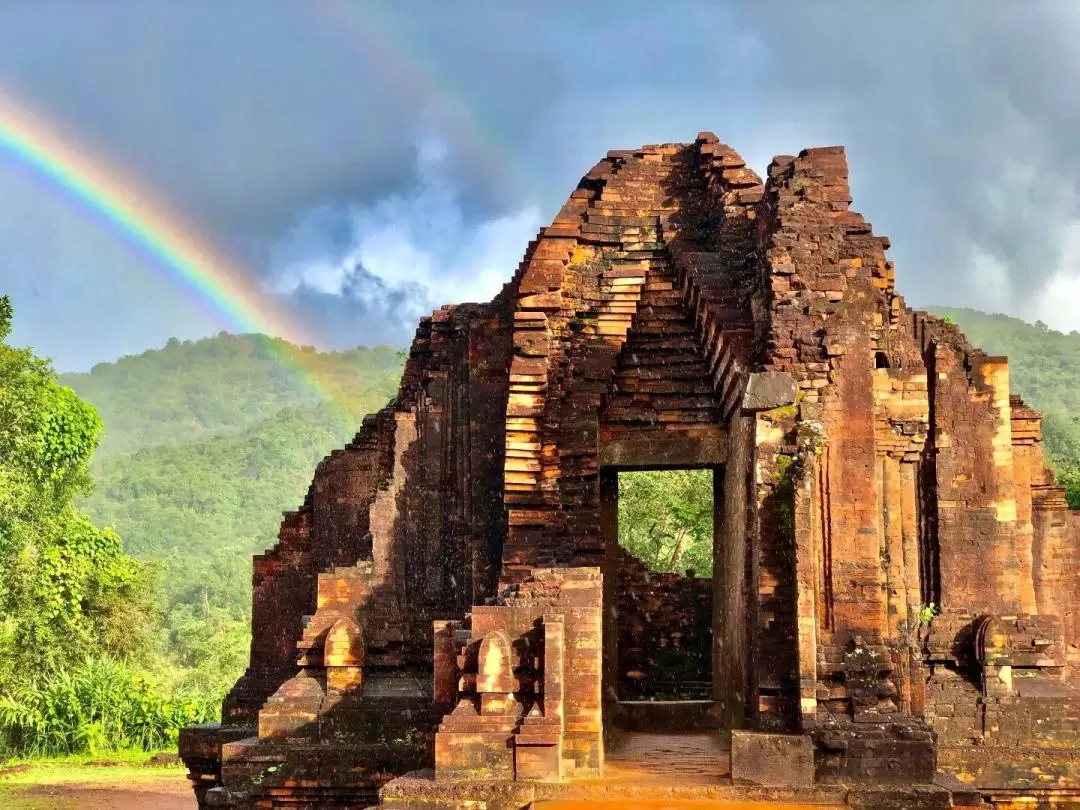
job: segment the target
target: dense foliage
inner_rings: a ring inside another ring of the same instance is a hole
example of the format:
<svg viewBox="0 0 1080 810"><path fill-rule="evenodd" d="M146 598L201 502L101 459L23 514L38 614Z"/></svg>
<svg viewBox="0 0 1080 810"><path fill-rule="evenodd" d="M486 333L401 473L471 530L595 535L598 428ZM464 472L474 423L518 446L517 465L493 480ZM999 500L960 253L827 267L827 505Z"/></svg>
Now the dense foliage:
<svg viewBox="0 0 1080 810"><path fill-rule="evenodd" d="M106 658L89 658L84 661L40 677L20 679L0 691L0 727L6 731L12 751L25 756L50 756L77 753L97 754L109 750L133 749L152 752L176 745L179 728L215 717L220 696L212 691L180 691L170 688L159 678L124 662Z"/></svg>
<svg viewBox="0 0 1080 810"><path fill-rule="evenodd" d="M233 683L246 664L249 637L251 556L273 546L282 512L300 506L314 468L321 458L350 439L363 416L383 406L397 389L403 353L386 346L322 353L258 335L222 335L198 341L170 341L164 348L95 367L90 373L66 375L62 378L100 409L105 423L105 451L94 463L95 490L80 502L98 524L112 527L123 540L127 551L159 572L158 605L163 617L154 639L160 654L175 664L175 682L186 688L219 695Z"/></svg>
<svg viewBox="0 0 1080 810"><path fill-rule="evenodd" d="M676 470L629 472L619 474L619 544L654 571L683 573L692 569L698 577L711 577L713 570L713 471L680 469Z"/></svg>
<svg viewBox="0 0 1080 810"><path fill-rule="evenodd" d="M158 744L176 732L179 723L202 718L196 708L139 674L139 665L147 661L156 620L150 571L125 553L118 535L95 525L75 504L75 498L89 489L89 466L102 426L97 413L71 390L59 384L49 364L29 351L6 344L13 316L7 298L0 299L0 752L64 753L96 746L95 723L109 721L102 733L115 743ZM123 700L141 710L154 706L155 714L112 715L105 706ZM113 694L95 687L91 673L112 672Z"/></svg>
<svg viewBox="0 0 1080 810"><path fill-rule="evenodd" d="M7 676L16 664L48 672L104 643L107 652L125 654L145 622L138 618L148 612L143 568L124 553L116 534L96 527L73 504L75 497L86 491L90 483L88 469L102 424L94 411L69 389L60 385L47 362L35 357L29 349L16 349L0 341L0 617L0 677ZM7 299L0 299L0 340L10 333L11 311Z"/></svg>
<svg viewBox="0 0 1080 810"><path fill-rule="evenodd" d="M289 408L236 434L227 434L181 446L164 445L106 459L95 466L96 487L84 505L100 523L114 527L121 534L128 550L139 558L161 561L166 572L164 585L168 608L178 603L223 606L242 613L248 609L251 555L273 546L283 510L299 507L317 462L330 450L345 443L355 430L324 407ZM374 410L387 401L383 390L368 400Z"/></svg>

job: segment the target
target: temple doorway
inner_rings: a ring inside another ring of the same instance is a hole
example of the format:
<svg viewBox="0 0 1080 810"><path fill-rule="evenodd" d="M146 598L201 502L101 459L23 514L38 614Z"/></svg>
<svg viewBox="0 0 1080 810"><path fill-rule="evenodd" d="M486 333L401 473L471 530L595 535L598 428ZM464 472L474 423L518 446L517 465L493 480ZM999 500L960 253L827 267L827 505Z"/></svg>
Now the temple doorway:
<svg viewBox="0 0 1080 810"><path fill-rule="evenodd" d="M721 467L703 465L694 467L606 467L601 470L601 499L606 550L605 591L604 669L607 715L624 729L659 730L669 716L674 724L708 725L714 692L713 657L713 579L720 511Z"/></svg>
<svg viewBox="0 0 1080 810"><path fill-rule="evenodd" d="M713 525L714 499L713 472L707 468L618 472L618 552L616 606L618 614L618 671L616 690L620 701L651 700L708 700L711 696L711 580L713 568Z"/></svg>

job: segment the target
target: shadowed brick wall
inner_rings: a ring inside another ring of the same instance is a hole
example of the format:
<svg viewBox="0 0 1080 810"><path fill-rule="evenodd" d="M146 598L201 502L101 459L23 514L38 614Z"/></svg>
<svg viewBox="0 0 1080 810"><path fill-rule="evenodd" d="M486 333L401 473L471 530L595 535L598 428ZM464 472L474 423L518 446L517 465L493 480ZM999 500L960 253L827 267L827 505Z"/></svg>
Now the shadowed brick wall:
<svg viewBox="0 0 1080 810"><path fill-rule="evenodd" d="M712 691L712 580L676 574L650 571L646 565L624 550L619 559L617 598L618 621L619 697L623 700L661 699L710 699Z"/></svg>

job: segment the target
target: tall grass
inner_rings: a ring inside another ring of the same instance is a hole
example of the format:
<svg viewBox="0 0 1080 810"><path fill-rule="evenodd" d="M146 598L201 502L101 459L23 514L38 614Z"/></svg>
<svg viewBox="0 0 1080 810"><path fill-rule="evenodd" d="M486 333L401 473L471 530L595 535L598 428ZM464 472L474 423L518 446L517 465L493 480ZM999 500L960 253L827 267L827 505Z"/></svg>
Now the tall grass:
<svg viewBox="0 0 1080 810"><path fill-rule="evenodd" d="M94 755L111 750L136 750L153 751L175 746L180 727L215 719L221 695L188 693L166 687L162 682L119 661L107 658L93 658L74 669L22 680L0 688L0 755L35 757L86 754Z"/></svg>

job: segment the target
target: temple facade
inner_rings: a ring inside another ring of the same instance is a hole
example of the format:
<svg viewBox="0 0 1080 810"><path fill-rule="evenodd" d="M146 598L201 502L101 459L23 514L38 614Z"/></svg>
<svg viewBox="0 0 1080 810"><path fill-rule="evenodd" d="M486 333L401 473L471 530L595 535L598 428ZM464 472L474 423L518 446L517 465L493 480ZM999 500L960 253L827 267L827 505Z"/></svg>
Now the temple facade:
<svg viewBox="0 0 1080 810"><path fill-rule="evenodd" d="M303 506L285 516L276 546L255 558L251 664L226 699L221 724L184 730L180 748L203 808L553 808L597 796L628 803L653 797L785 801L828 807L941 807L1080 800L1080 617L1080 522L1044 464L1039 416L1010 391L1008 362L973 348L953 324L908 308L895 289L888 240L852 209L844 149L832 146L774 158L764 181L710 132L691 142L609 152L584 178L491 303L447 306L420 322L396 399L366 421L352 442L320 463ZM714 521L712 575L651 575L618 544L619 474L630 470L711 470ZM678 689L664 680L668 660L680 661ZM634 751L649 765L634 779Z"/></svg>

